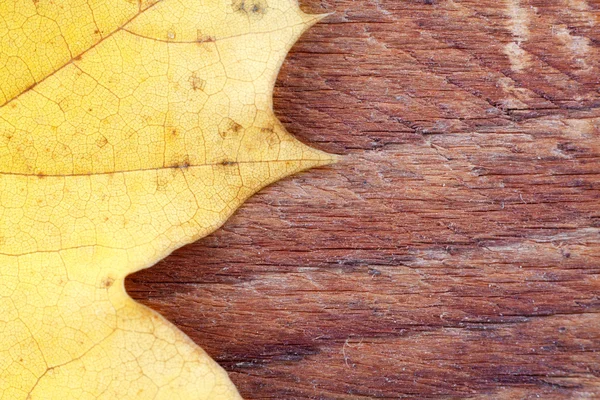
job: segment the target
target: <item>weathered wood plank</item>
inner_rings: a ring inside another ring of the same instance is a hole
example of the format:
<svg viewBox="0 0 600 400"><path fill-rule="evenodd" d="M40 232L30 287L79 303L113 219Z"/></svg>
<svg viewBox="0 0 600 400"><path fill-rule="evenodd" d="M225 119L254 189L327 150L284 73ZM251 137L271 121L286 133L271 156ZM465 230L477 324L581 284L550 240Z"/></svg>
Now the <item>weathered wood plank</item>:
<svg viewBox="0 0 600 400"><path fill-rule="evenodd" d="M291 131L307 143L345 156L341 163L280 182L255 196L218 232L179 251L155 267L132 276L126 284L131 294L177 324L226 368L247 399L318 399L471 397L476 398L600 398L600 2L587 0L488 1L304 0L306 10L337 12L302 38L283 68L276 92L276 110Z"/></svg>

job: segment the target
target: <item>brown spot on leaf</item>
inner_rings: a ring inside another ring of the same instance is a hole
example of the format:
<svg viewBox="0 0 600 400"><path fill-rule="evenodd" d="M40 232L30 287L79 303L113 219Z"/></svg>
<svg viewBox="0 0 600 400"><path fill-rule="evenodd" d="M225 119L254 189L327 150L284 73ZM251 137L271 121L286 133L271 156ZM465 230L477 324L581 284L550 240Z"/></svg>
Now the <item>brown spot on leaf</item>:
<svg viewBox="0 0 600 400"><path fill-rule="evenodd" d="M238 133L242 130L242 126L234 121L232 120L231 119L228 130L233 133Z"/></svg>
<svg viewBox="0 0 600 400"><path fill-rule="evenodd" d="M211 36L203 34L201 30L198 29L197 32L197 40L196 38L197 43L201 44L204 43L208 43L215 42L216 40L214 36Z"/></svg>
<svg viewBox="0 0 600 400"><path fill-rule="evenodd" d="M229 137L233 137L239 135L239 133L243 131L244 127L230 118L226 118L219 126L219 134L224 138Z"/></svg>
<svg viewBox="0 0 600 400"><path fill-rule="evenodd" d="M274 127L272 124L266 127L261 128L261 132L264 134L272 134L274 131Z"/></svg>
<svg viewBox="0 0 600 400"><path fill-rule="evenodd" d="M188 80L189 84L190 83L191 87L194 91L203 90L204 90L206 84L205 80L197 76L196 72L193 72Z"/></svg>
<svg viewBox="0 0 600 400"><path fill-rule="evenodd" d="M232 6L234 11L239 12L246 14L250 16L258 16L262 17L267 12L268 6L266 0L233 0Z"/></svg>
<svg viewBox="0 0 600 400"><path fill-rule="evenodd" d="M269 126L263 127L260 130L262 137L261 136L261 141L266 141L270 149L271 148L275 148L273 147L278 146L282 143L281 142L280 138L276 131L274 124L270 124Z"/></svg>
<svg viewBox="0 0 600 400"><path fill-rule="evenodd" d="M96 144L99 148L103 148L108 142L107 138L102 135L100 135L100 137L96 140Z"/></svg>
<svg viewBox="0 0 600 400"><path fill-rule="evenodd" d="M109 277L104 278L101 283L102 287L106 288L110 288L113 284L114 282L114 278L113 278L109 276Z"/></svg>
<svg viewBox="0 0 600 400"><path fill-rule="evenodd" d="M190 162L189 157L190 156L186 155L183 158L175 160L170 167L171 168L175 170L180 169L186 169L191 166Z"/></svg>

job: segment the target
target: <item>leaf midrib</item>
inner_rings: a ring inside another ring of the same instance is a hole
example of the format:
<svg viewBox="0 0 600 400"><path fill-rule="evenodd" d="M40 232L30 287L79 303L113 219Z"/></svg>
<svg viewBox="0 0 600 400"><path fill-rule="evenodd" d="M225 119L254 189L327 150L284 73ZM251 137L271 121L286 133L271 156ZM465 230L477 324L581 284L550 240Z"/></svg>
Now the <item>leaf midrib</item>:
<svg viewBox="0 0 600 400"><path fill-rule="evenodd" d="M193 164L182 166L174 166L154 167L125 170L121 170L98 172L82 173L60 174L29 173L17 172L4 172L0 171L0 175L9 176L35 177L42 178L61 178L85 176L96 176L120 174L135 173L140 173L152 171L173 170L179 170L184 171L195 168L213 167L218 166L235 168L237 165L252 164L277 163L290 162L305 162L312 163L327 162L327 159L315 159L307 158L305 159L284 159L236 161L215 162L200 164Z"/></svg>

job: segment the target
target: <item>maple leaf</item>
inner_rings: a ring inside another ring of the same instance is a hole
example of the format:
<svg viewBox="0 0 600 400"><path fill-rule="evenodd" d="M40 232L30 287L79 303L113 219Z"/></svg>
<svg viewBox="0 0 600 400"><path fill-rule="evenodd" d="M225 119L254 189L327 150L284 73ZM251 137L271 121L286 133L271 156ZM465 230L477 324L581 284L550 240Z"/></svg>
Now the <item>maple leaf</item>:
<svg viewBox="0 0 600 400"><path fill-rule="evenodd" d="M134 2L123 0L8 0L0 3L0 294L0 399L137 399L232 399L240 397L224 371L184 334L152 310L134 302L124 291L125 275L152 265L175 249L215 230L251 195L264 186L290 174L333 161L332 156L303 145L286 132L272 111L272 91L278 70L294 41L320 17L303 14L294 0L171 0Z"/></svg>

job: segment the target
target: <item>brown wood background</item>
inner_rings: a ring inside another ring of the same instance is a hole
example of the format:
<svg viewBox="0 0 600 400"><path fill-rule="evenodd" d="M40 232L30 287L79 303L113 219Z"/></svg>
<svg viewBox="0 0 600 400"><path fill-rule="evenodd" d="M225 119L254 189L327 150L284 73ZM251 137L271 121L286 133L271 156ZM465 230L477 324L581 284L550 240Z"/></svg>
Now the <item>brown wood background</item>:
<svg viewBox="0 0 600 400"><path fill-rule="evenodd" d="M600 398L600 0L302 0L305 11L337 13L310 31L294 48L281 73L276 92L276 110L291 132L312 146L347 156L337 165L308 172L273 185L255 196L218 232L179 251L155 267L132 276L126 283L131 295L169 318L226 368L246 399L474 398L517 399Z"/></svg>

